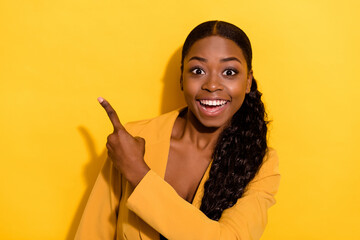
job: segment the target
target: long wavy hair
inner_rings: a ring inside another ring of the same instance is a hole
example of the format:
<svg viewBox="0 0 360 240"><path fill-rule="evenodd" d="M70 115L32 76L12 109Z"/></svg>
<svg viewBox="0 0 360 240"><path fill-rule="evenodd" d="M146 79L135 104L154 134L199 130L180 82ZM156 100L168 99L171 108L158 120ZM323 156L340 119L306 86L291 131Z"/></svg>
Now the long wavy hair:
<svg viewBox="0 0 360 240"><path fill-rule="evenodd" d="M206 214L210 219L219 220L224 210L233 206L243 194L248 183L253 179L259 168L267 151L267 117L263 103L261 99L262 94L258 90L256 80L253 78L250 92L246 94L244 101L240 108L234 115L228 127L223 130L218 139L212 155L213 161L210 171L209 177L204 186L204 195L202 199L200 210ZM247 36L241 29L234 25L223 21L208 21L199 25L192 30L185 41L182 49L181 72L183 72L183 65L184 59L193 44L199 40L209 36L220 36L233 41L242 49L247 65L249 72L252 68L252 51L250 42Z"/></svg>

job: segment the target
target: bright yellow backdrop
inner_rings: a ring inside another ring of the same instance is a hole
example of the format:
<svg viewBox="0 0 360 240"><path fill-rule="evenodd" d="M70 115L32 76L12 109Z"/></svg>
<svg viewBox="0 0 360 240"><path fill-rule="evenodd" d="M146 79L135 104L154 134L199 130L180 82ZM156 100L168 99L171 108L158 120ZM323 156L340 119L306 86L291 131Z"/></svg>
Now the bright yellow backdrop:
<svg viewBox="0 0 360 240"><path fill-rule="evenodd" d="M359 151L360 85L359 61L360 49L359 16L360 2L356 0L328 1L314 0L294 1L274 0L250 1L236 0L218 1L214 0L154 1L107 0L103 1L85 0L40 1L0 0L0 157L1 163L0 186L0 239L72 239L90 190L105 156L104 145L111 126L105 113L95 100L99 95L107 98L116 108L123 122L153 117L183 104L178 90L179 72L179 50L188 32L196 25L204 20L221 19L234 23L244 29L252 41L254 53L254 73L259 82L271 120L270 144L278 150L281 163L282 182L277 199L278 203L270 211L268 226L262 240L358 239L360 232L359 224L360 206L360 164Z"/></svg>

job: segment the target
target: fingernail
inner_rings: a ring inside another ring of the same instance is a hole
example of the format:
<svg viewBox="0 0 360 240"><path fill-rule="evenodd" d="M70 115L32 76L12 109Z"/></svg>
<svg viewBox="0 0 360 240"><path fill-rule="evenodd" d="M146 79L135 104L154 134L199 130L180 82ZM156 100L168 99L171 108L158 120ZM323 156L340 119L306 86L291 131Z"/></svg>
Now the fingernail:
<svg viewBox="0 0 360 240"><path fill-rule="evenodd" d="M96 99L100 102L98 103L101 103L105 100L101 97L99 97Z"/></svg>

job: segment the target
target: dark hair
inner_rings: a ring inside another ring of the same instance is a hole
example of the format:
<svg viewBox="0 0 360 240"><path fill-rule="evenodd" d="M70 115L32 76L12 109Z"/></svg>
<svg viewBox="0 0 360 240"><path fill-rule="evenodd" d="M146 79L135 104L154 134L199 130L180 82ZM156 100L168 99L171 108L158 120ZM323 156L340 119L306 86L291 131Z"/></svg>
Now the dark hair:
<svg viewBox="0 0 360 240"><path fill-rule="evenodd" d="M228 127L226 127L220 135L212 155L213 161L210 171L209 177L204 186L204 194L201 205L200 210L213 220L219 220L224 210L233 206L243 194L247 185L254 177L263 161L267 148L267 125L266 114L263 102L261 100L261 94L258 90L256 80L253 78L250 92L246 94L244 101L240 108L234 115ZM247 36L241 29L234 25L223 21L208 21L199 25L192 30L185 41L182 51L181 68L181 72L183 72L183 62L185 57L194 43L199 40L209 36L220 36L232 40L242 49L247 65L249 72L252 68L252 53L250 41Z"/></svg>

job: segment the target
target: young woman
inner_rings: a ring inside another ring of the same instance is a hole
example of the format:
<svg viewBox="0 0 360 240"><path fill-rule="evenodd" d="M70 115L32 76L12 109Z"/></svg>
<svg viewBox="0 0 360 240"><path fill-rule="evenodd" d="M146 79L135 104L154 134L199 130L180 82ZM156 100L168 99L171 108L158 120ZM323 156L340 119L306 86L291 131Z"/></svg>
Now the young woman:
<svg viewBox="0 0 360 240"><path fill-rule="evenodd" d="M86 207L75 239L155 239L186 240L239 239L244 240L259 239L264 230L267 220L267 209L275 203L274 197L279 185L278 159L274 150L268 148L266 139L267 129L266 115L252 70L252 53L249 39L243 31L232 24L220 21L210 21L201 24L191 31L185 42L182 50L181 69L181 87L188 107L165 114L153 119L132 123L122 126L116 113L108 102L100 97L99 101L106 111L114 127L114 132L109 135L107 145L109 158L106 162L97 180Z"/></svg>

